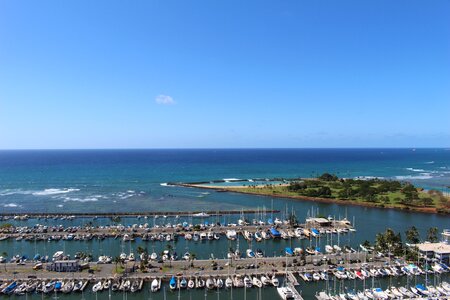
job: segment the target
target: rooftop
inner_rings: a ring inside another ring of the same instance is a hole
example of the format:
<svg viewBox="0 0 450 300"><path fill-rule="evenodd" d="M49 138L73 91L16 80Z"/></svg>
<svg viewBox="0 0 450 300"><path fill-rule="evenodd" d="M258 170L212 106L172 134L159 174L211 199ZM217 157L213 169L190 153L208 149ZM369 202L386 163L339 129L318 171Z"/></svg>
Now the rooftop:
<svg viewBox="0 0 450 300"><path fill-rule="evenodd" d="M441 242L442 243L426 243L416 244L420 251L425 252L433 252L441 254L445 254L450 253L450 245L446 244Z"/></svg>

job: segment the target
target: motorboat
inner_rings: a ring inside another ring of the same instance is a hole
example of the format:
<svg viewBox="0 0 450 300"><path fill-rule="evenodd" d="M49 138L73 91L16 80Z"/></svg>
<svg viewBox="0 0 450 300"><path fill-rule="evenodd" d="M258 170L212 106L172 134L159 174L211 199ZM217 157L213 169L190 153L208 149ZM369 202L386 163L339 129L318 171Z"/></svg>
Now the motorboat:
<svg viewBox="0 0 450 300"><path fill-rule="evenodd" d="M296 299L294 297L294 294L290 287L284 286L282 287L277 287L277 291L282 300L292 299Z"/></svg>
<svg viewBox="0 0 450 300"><path fill-rule="evenodd" d="M156 292L160 289L161 281L156 278L152 281L151 286L151 292Z"/></svg>
<svg viewBox="0 0 450 300"><path fill-rule="evenodd" d="M177 287L177 281L175 277L173 276L172 276L169 282L169 286L171 290L175 290Z"/></svg>

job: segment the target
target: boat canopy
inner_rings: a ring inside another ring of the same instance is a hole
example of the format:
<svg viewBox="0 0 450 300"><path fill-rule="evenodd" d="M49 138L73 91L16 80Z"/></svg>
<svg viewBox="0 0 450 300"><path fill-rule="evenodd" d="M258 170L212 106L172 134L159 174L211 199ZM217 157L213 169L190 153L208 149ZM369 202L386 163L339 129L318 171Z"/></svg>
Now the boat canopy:
<svg viewBox="0 0 450 300"><path fill-rule="evenodd" d="M272 227L270 230L271 235L275 237L280 237L281 235L279 231Z"/></svg>

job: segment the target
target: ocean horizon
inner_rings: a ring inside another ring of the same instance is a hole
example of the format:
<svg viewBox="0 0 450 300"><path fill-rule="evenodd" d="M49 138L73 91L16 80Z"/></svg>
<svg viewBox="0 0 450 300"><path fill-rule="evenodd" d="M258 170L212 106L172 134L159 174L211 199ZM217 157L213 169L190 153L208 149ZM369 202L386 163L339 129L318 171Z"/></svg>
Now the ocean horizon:
<svg viewBox="0 0 450 300"><path fill-rule="evenodd" d="M444 148L292 148L225 149L215 148L211 149L75 149L53 150L0 150L0 206L4 212L67 211L77 211L88 205L92 211L159 211L163 202L165 210L177 210L182 205L188 210L201 210L255 208L260 204L248 197L206 192L203 190L164 186L168 182L185 182L218 180L226 178L248 179L257 178L283 178L314 177L326 172L349 178L357 177L368 178L374 177L407 181L428 189L446 190L450 179L450 152Z"/></svg>

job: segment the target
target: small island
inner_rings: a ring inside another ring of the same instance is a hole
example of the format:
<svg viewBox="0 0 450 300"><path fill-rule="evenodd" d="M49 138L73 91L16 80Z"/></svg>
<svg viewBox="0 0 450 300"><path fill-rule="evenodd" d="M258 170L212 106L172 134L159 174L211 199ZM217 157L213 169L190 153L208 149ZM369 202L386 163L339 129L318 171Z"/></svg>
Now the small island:
<svg viewBox="0 0 450 300"><path fill-rule="evenodd" d="M333 174L325 173L316 178L302 178L291 180L286 180L282 183L273 184L269 182L266 184L254 184L235 186L226 186L195 184L183 184L183 186L212 189L222 191L261 195L273 197L280 197L321 202L367 206L371 207L390 208L424 212L450 214L450 198L443 195L442 191L430 190L426 190L419 188L408 182L375 178L367 179L362 179L340 178Z"/></svg>

